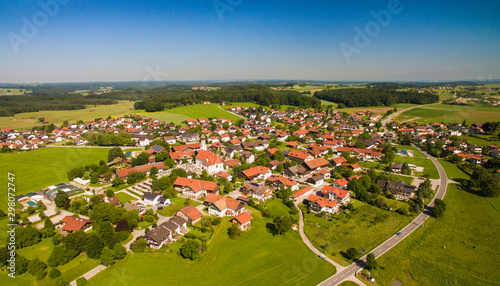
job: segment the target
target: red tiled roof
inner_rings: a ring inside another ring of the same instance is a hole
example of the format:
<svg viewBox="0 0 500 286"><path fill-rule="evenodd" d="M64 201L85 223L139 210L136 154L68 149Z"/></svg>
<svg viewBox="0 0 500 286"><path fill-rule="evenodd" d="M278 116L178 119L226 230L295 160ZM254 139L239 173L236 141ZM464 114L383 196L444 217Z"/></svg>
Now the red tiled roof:
<svg viewBox="0 0 500 286"><path fill-rule="evenodd" d="M180 210L183 213L187 216L194 221L198 219L202 216L202 213L192 205L190 205Z"/></svg>
<svg viewBox="0 0 500 286"><path fill-rule="evenodd" d="M252 220L254 218L251 215L245 212L234 217L234 219L238 221L240 224L244 224Z"/></svg>
<svg viewBox="0 0 500 286"><path fill-rule="evenodd" d="M92 221L81 218L77 218L73 216L66 216L60 221L66 224L61 228L65 231L71 232L75 231L80 230L88 223L92 223Z"/></svg>

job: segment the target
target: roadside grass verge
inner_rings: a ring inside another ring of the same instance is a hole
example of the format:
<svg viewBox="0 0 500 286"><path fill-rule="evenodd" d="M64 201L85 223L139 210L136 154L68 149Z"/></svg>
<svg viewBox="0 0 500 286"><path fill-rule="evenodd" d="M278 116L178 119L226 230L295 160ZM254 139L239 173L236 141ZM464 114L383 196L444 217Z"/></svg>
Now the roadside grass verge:
<svg viewBox="0 0 500 286"><path fill-rule="evenodd" d="M457 189L456 185L450 184L445 199L447 209L443 216L437 219L431 218L427 220L424 228L420 227L404 240L382 256L377 259L380 269L371 272L380 285L389 285L396 279L410 286L417 285L496 285L500 279L500 250L497 245L500 240L500 215L486 198L482 197Z"/></svg>

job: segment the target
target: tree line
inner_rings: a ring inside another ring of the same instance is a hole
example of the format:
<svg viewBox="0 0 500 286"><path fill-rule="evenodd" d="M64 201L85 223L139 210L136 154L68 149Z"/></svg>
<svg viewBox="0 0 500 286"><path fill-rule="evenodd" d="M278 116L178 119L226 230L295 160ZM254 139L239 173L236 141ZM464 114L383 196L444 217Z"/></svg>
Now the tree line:
<svg viewBox="0 0 500 286"><path fill-rule="evenodd" d="M316 98L305 96L298 92L289 90L281 91L273 90L267 87L260 85L238 85L236 86L229 86L213 91L192 91L149 98L135 103L134 106L135 109L143 109L149 112L158 111L185 105L199 104L205 101L209 101L213 103L232 102L250 102L265 106L274 105L289 105L304 108L320 108L321 104L320 100Z"/></svg>
<svg viewBox="0 0 500 286"><path fill-rule="evenodd" d="M349 89L332 89L315 92L314 97L323 100L334 102L342 105L346 107L375 106L390 106L397 103L426 104L435 103L439 101L439 96L428 92L421 93L410 91L399 91L387 89L369 88L351 88Z"/></svg>

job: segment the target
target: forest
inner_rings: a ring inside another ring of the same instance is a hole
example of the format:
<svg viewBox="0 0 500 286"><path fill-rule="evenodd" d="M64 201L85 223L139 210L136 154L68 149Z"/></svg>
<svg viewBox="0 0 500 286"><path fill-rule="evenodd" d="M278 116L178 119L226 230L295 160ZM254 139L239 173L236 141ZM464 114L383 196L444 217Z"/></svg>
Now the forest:
<svg viewBox="0 0 500 286"><path fill-rule="evenodd" d="M224 87L218 90L212 91L194 91L181 93L177 94L154 97L133 104L135 109L144 109L149 112L158 111L179 106L196 104L200 104L204 101L209 101L213 103L229 102L250 102L265 106L274 105L289 105L304 108L320 108L321 104L320 100L316 98L305 96L295 91L277 91L261 85L239 85Z"/></svg>
<svg viewBox="0 0 500 286"><path fill-rule="evenodd" d="M399 91L388 89L364 88L353 88L349 89L332 89L315 92L314 97L323 100L330 101L335 103L342 104L346 107L378 106L390 106L397 103L428 104L439 102L439 96L427 92L421 93L410 91Z"/></svg>

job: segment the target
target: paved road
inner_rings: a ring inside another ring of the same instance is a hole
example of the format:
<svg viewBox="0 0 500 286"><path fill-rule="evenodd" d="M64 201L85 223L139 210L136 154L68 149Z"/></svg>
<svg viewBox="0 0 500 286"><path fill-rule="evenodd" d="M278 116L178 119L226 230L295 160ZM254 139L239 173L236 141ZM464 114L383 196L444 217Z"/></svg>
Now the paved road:
<svg viewBox="0 0 500 286"><path fill-rule="evenodd" d="M88 280L106 268L106 266L102 265L98 265L98 266L91 270L82 276L87 280ZM76 286L76 280L73 281L69 283L70 286Z"/></svg>
<svg viewBox="0 0 500 286"><path fill-rule="evenodd" d="M238 114L228 110L225 110L222 108L221 107L219 104L218 106L220 109L225 111L231 113L236 116L246 120L246 118Z"/></svg>
<svg viewBox="0 0 500 286"><path fill-rule="evenodd" d="M422 150L420 150L433 162L437 169L440 177L440 183L439 188L435 196L429 204L427 208L410 223L401 230L401 236L394 235L369 253L373 253L377 257L381 256L409 235L418 227L424 223L429 218L431 209L434 205L435 198L443 199L446 193L447 186L450 181L449 180L444 169L436 159ZM337 285L359 271L365 264L367 255L366 255L355 262L319 284L323 286L330 285Z"/></svg>
<svg viewBox="0 0 500 286"><path fill-rule="evenodd" d="M316 249L309 240L305 234L304 229L304 220L303 216L302 211L301 209L297 207L299 210L299 232L301 237L303 241L313 252L319 256L324 256L323 253ZM335 266L337 270L337 273L345 268L328 257L327 256L325 260Z"/></svg>

